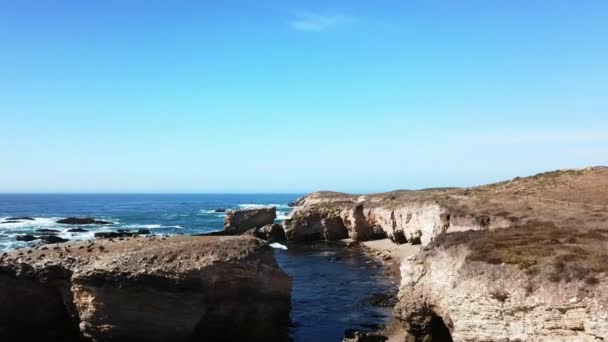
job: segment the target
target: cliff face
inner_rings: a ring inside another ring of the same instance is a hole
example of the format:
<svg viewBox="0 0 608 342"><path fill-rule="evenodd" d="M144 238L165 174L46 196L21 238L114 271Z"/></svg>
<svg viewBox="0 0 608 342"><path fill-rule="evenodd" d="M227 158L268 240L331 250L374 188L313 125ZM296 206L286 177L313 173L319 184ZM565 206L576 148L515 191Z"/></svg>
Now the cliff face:
<svg viewBox="0 0 608 342"><path fill-rule="evenodd" d="M291 287L291 279L280 270L269 247L259 240L245 237L173 237L169 238L138 238L120 241L105 240L71 245L63 244L45 249L20 250L9 253L0 259L0 335L3 340L67 340L90 339L96 341L134 341L238 340L247 338L277 340L286 339L288 330Z"/></svg>
<svg viewBox="0 0 608 342"><path fill-rule="evenodd" d="M394 316L409 336L408 341L601 341L608 339L608 294L605 290L608 278L608 168L589 168L582 170L556 171L489 185L464 189L453 188L394 192L361 196L329 192L314 193L298 201L291 219L285 222L286 236L291 240L322 239L346 235L356 240L370 240L385 234L396 243L420 244L425 247L415 256L402 261L400 270L402 281ZM333 228L343 235L327 235Z"/></svg>
<svg viewBox="0 0 608 342"><path fill-rule="evenodd" d="M301 200L292 215L292 217L284 222L287 238L293 240L335 240L349 237L355 240L364 241L378 238L387 237L397 243L428 244L437 236L445 232L456 231L500 228L508 226L512 223L503 217L466 212L450 207L448 201L454 199L453 194L435 193L421 193L409 192L398 197L385 195L357 196L333 194L329 197L324 193L314 193ZM384 201L381 196L388 196Z"/></svg>
<svg viewBox="0 0 608 342"><path fill-rule="evenodd" d="M402 282L400 292L400 300L395 309L395 316L412 335L417 337L413 340L456 341L602 341L608 337L608 294L603 289L608 280L604 272L594 273L593 278L574 276L568 279L557 279L536 270L522 270L520 266L502 263L498 264L469 260L471 252L467 247L456 246L448 248L439 247L421 253L415 259L404 262L401 267ZM551 269L556 266L547 263L542 266Z"/></svg>
<svg viewBox="0 0 608 342"><path fill-rule="evenodd" d="M461 231L506 228L537 221L576 224L580 224L590 228L603 228L608 220L605 209L608 205L608 168L589 168L582 170L556 171L494 184L471 188L448 188L413 191L403 190L385 193L362 195L354 195L332 192L316 192L299 199L290 219L284 222L287 238L293 240L329 240L343 238L345 234L356 240L369 240L385 235L395 242L427 245L440 234ZM332 219L332 225L323 224L323 219ZM327 234L330 230L340 234Z"/></svg>

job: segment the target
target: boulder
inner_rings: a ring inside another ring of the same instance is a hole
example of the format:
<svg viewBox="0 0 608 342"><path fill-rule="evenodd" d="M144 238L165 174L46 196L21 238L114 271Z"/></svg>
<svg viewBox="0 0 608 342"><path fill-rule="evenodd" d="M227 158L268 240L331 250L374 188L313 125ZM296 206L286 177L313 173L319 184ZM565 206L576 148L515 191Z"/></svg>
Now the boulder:
<svg viewBox="0 0 608 342"><path fill-rule="evenodd" d="M60 246L56 249L36 250L26 254L18 250L9 253L0 259L0 341L24 340L73 341L83 338L98 341L283 341L288 339L291 280L278 266L271 248L258 239L243 237L203 237L177 236L168 238L141 237L122 241L98 240L93 244L86 242Z"/></svg>
<svg viewBox="0 0 608 342"><path fill-rule="evenodd" d="M23 235L17 235L16 238L17 241L23 241L27 242L35 240L39 239L38 238L30 234L27 234Z"/></svg>
<svg viewBox="0 0 608 342"><path fill-rule="evenodd" d="M273 224L276 217L276 207L268 207L266 208L257 208L229 211L226 212L226 217L224 223L224 232L231 234L240 234L252 228L259 228L269 224Z"/></svg>
<svg viewBox="0 0 608 342"><path fill-rule="evenodd" d="M56 221L56 223L65 224L79 225L90 224L98 224L103 225L108 224L112 224L112 222L105 221L101 220L97 220L93 218L89 217L81 217L83 218L75 217L68 217L70 218L63 219Z"/></svg>
<svg viewBox="0 0 608 342"><path fill-rule="evenodd" d="M70 240L59 237L55 235L49 234L44 234L39 237L42 242L42 243L46 244L61 243L69 241Z"/></svg>

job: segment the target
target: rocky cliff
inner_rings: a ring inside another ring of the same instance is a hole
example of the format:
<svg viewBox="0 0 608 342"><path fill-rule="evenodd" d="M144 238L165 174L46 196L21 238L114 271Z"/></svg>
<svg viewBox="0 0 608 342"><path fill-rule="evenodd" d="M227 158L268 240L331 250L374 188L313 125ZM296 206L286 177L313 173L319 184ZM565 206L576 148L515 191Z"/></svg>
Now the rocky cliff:
<svg viewBox="0 0 608 342"><path fill-rule="evenodd" d="M269 247L262 240L246 237L142 237L117 240L111 239L19 250L4 254L0 259L0 339L5 340L35 340L58 341L74 340L113 341L170 341L286 340L288 331L291 287L291 279L280 270Z"/></svg>
<svg viewBox="0 0 608 342"><path fill-rule="evenodd" d="M226 215L224 223L224 232L228 234L241 234L253 228L259 228L268 225L272 225L276 217L276 207L269 207L265 208L255 208L236 210L230 210L226 211Z"/></svg>
<svg viewBox="0 0 608 342"><path fill-rule="evenodd" d="M399 302L395 309L395 315L407 330L419 339L442 341L449 337L455 341L602 341L608 338L608 293L604 290L607 283L608 257L605 247L608 240L608 230L585 232L575 231L541 224L502 230L453 233L440 237L415 257L402 263L401 270L402 279Z"/></svg>
<svg viewBox="0 0 608 342"><path fill-rule="evenodd" d="M331 240L348 236L356 240L368 240L380 237L384 234L396 243L420 244L425 247L416 256L402 260L399 299L394 311L395 319L407 333L407 341L598 341L608 339L608 297L604 291L608 278L608 168L588 168L581 170L561 170L473 188L451 188L393 192L360 196L330 192L315 193L298 200L291 219L285 222L285 233L289 240Z"/></svg>

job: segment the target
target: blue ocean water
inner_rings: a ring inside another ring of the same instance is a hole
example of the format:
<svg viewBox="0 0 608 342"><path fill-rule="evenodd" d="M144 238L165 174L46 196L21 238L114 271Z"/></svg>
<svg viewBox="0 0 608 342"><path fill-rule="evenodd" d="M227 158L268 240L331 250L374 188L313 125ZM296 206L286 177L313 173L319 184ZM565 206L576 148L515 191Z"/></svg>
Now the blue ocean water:
<svg viewBox="0 0 608 342"><path fill-rule="evenodd" d="M288 217L291 208L286 204L298 198L299 194L135 194L0 194L0 250L24 247L37 243L16 241L16 235L35 234L37 229L52 229L60 231L59 235L72 240L92 238L94 232L121 229L148 229L154 234L192 234L222 230L225 214L215 209L234 209L264 206L276 206L278 222ZM368 259L357 249L347 249L321 244L313 246L289 246L288 250L275 250L275 255L279 264L293 279L291 338L295 341L340 341L345 329L353 328L367 330L378 324L386 323L390 314L390 309L372 307L363 303L365 298L374 293L394 292L396 288L382 267ZM57 219L75 217L89 217L114 222L112 226L98 225L83 225L87 232L69 234L68 229L79 226L56 224ZM6 223L7 218L25 216L35 219Z"/></svg>

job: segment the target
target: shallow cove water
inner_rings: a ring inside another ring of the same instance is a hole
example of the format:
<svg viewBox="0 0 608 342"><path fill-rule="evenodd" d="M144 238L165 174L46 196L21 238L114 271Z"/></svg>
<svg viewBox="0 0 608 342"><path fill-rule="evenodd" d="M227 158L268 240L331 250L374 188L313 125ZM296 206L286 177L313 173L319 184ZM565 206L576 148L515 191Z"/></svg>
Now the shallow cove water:
<svg viewBox="0 0 608 342"><path fill-rule="evenodd" d="M365 300L373 293L395 293L396 288L387 275L382 265L367 258L359 248L348 248L325 244L317 244L313 246L290 246L288 250L276 250L275 254L279 264L293 279L292 305L291 318L293 326L289 332L294 341L341 341L345 329L374 330L380 325L387 323L392 309L375 307L366 304Z"/></svg>
<svg viewBox="0 0 608 342"><path fill-rule="evenodd" d="M92 239L94 232L147 228L154 234L194 234L214 231L223 229L224 213L215 209L236 209L271 205L277 207L278 222L285 218L291 209L286 205L301 195L295 194L243 194L203 194L199 195L185 194L165 195L119 194L80 195L52 194L20 195L0 194L0 250L32 246L37 242L16 241L16 236L23 234L37 234L37 229L53 229L59 236L72 240ZM287 251L276 249L275 254L279 265L293 278L291 339L295 341L340 341L345 329L373 330L374 325L386 323L391 309L370 307L362 302L371 294L395 291L394 286L383 268L370 260L357 248L346 248L325 244L318 245L290 246ZM115 223L109 226L99 225L62 225L54 221L71 216L89 216ZM9 218L26 216L33 220L8 220ZM84 228L84 232L68 232L73 228Z"/></svg>

